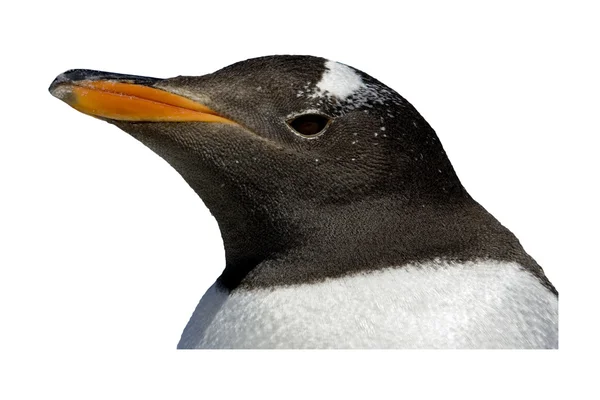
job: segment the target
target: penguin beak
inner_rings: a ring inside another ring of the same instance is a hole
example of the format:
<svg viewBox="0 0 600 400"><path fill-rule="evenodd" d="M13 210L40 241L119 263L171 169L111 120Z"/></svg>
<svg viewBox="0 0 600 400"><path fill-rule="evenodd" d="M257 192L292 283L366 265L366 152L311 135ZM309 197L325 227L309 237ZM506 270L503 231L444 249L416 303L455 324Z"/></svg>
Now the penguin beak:
<svg viewBox="0 0 600 400"><path fill-rule="evenodd" d="M123 121L152 122L211 122L235 124L235 122L221 116L206 106L181 96L151 86L161 79L88 70L70 70L58 76L49 87L50 93L82 113L104 119Z"/></svg>

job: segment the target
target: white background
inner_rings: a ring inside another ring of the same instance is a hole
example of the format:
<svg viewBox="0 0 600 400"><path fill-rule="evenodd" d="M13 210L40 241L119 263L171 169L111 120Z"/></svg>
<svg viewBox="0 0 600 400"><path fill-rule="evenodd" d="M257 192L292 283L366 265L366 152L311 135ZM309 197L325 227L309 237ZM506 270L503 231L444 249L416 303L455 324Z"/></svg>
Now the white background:
<svg viewBox="0 0 600 400"><path fill-rule="evenodd" d="M0 397L4 399L54 398L69 399L276 397L390 397L394 394L411 398L598 398L597 379L598 333L598 192L598 64L599 15L592 2L463 2L360 2L299 1L270 4L256 0L238 3L170 1L164 3L109 1L4 2L1 8L1 28L0 223ZM517 235L561 293L561 350L552 352L433 352L429 351L353 352L175 351L179 336L201 295L224 268L223 252L217 225L196 195L167 163L115 127L76 112L46 92L54 77L68 68L84 68L152 76L203 75L242 59L271 54L312 54L347 63L374 76L410 100L436 130L465 187L483 205Z"/></svg>

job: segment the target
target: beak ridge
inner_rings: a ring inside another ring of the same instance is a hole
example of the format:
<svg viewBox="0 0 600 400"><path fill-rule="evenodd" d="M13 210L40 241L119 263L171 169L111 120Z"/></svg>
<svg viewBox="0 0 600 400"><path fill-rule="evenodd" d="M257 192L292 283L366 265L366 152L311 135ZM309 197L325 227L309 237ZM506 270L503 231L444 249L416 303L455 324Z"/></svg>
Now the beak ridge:
<svg viewBox="0 0 600 400"><path fill-rule="evenodd" d="M162 79L157 78L132 75L107 72L84 69L71 69L57 76L50 86L49 91L53 94L57 87L63 84L71 84L82 81L114 81L147 86L151 86Z"/></svg>
<svg viewBox="0 0 600 400"><path fill-rule="evenodd" d="M68 70L56 78L49 87L50 93L79 111L92 116L104 119L124 121L155 122L163 121L172 122L214 122L230 124L234 122L220 115L208 107L185 97L152 86L162 80L156 78L80 69Z"/></svg>

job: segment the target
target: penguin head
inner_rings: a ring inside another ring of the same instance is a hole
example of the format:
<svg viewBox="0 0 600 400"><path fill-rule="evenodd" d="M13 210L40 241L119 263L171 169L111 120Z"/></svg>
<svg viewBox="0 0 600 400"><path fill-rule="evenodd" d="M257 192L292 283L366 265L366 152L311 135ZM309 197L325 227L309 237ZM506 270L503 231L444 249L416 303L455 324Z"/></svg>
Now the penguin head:
<svg viewBox="0 0 600 400"><path fill-rule="evenodd" d="M403 209L412 205L462 201L468 197L452 168L434 131L411 104L394 91L370 76L347 65L311 56L270 56L239 62L208 75L197 77L183 76L167 79L159 79L86 70L71 70L57 77L50 87L51 93L78 110L114 124L142 142L170 163L200 196L219 223L225 246L228 264L255 263L292 247L318 240L334 240L342 227L329 224L331 214L339 211L352 226L354 205L385 202L385 211L402 217Z"/></svg>
<svg viewBox="0 0 600 400"><path fill-rule="evenodd" d="M212 74L201 77L179 77L158 82L155 87L198 101L245 128L245 133L236 128L236 134L225 135L229 142L218 147L234 148L235 143L242 147L254 143L263 150L254 152L232 151L223 161L244 163L244 169L257 165L286 171L286 178L277 177L273 183L281 185L285 192L296 191L295 197L339 201L350 200L370 191L377 195L411 191L409 197L445 195L458 189L452 169L434 131L412 106L398 94L370 76L343 64L315 57L301 56L275 56L248 60L234 64ZM194 130L198 136L207 135L206 126L195 125ZM264 174L259 180L263 185L268 177ZM215 131L220 140L224 137Z"/></svg>

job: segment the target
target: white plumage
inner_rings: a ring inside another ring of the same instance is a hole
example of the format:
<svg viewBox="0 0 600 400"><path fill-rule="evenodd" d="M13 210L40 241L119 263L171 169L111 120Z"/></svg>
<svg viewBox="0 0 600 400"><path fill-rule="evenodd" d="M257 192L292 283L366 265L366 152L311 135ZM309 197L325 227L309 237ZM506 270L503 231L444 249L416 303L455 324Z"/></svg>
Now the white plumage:
<svg viewBox="0 0 600 400"><path fill-rule="evenodd" d="M228 293L213 285L202 298L182 336L178 348L556 348L558 344L557 329L558 299L534 277L515 263L488 261L460 263L436 261L426 263L357 274L315 283L263 289L239 290Z"/></svg>

